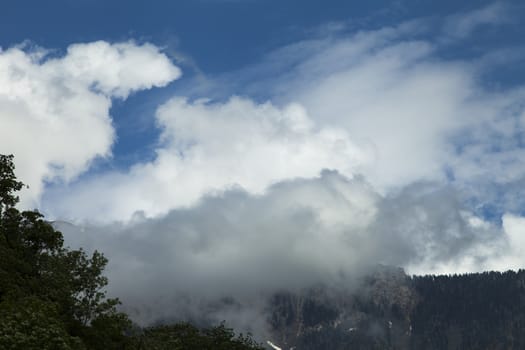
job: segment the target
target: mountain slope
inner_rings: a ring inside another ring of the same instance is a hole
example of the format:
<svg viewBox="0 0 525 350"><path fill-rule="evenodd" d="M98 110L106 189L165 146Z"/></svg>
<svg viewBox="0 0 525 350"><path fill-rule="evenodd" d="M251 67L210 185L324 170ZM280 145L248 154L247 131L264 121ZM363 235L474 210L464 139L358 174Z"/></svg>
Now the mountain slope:
<svg viewBox="0 0 525 350"><path fill-rule="evenodd" d="M401 269L381 267L362 280L359 288L345 291L324 287L313 288L300 294L284 293L275 294L270 302L271 316L269 321L276 344L284 349L308 350L313 349L497 349L525 349L525 271L499 273L495 272L461 275L408 277Z"/></svg>

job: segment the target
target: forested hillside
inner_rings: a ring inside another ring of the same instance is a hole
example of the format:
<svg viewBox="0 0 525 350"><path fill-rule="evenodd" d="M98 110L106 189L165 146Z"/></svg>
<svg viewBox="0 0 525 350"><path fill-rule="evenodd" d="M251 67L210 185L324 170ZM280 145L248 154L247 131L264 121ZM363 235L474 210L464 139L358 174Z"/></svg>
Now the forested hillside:
<svg viewBox="0 0 525 350"><path fill-rule="evenodd" d="M447 276L435 276L413 277L413 286L422 299L412 313L413 335L413 349L525 349L525 271L521 270L517 272L510 271L504 272L488 272L472 274Z"/></svg>
<svg viewBox="0 0 525 350"><path fill-rule="evenodd" d="M379 267L375 272L365 278L359 290L337 293L325 288L317 288L300 295L282 294L273 300L272 325L281 344L286 344L286 348L305 349L443 349L525 349L525 271L490 272L459 275L425 276L407 277L402 270L388 267Z"/></svg>

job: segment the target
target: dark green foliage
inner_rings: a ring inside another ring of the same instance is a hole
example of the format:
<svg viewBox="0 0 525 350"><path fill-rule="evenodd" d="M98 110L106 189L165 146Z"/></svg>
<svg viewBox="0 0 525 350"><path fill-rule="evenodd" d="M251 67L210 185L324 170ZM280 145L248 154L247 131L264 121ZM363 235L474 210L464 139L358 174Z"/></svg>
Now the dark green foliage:
<svg viewBox="0 0 525 350"><path fill-rule="evenodd" d="M90 323L90 327L84 327L81 336L88 349L106 349L110 350L115 349L129 349L134 343L132 338L127 335L132 326L131 322L126 314L120 313L113 312L101 314Z"/></svg>
<svg viewBox="0 0 525 350"><path fill-rule="evenodd" d="M103 255L95 251L90 258L83 250L70 250L63 247L63 238L61 233L57 231L36 211L20 211L15 207L19 199L15 193L23 187L22 183L16 180L12 156L1 156L0 157L0 311L1 315L0 328L0 349L79 349L84 348L111 349L107 346L101 347L90 346L94 330L103 329L98 325L104 320L104 328L121 335L131 325L126 316L115 311L119 300L107 299L103 290L108 280L101 274L107 262ZM97 338L104 340L105 333L97 332Z"/></svg>
<svg viewBox="0 0 525 350"><path fill-rule="evenodd" d="M187 323L180 323L175 325L153 327L145 329L142 334L136 337L133 349L140 350L144 349L151 350L189 350L193 349L208 350L233 350L264 349L254 341L250 335L246 336L241 335L235 336L233 330L226 327L222 324L213 328L201 330Z"/></svg>
<svg viewBox="0 0 525 350"><path fill-rule="evenodd" d="M413 330L413 349L525 349L525 270L517 271L493 272L459 275L414 277L413 281L415 290L423 297L423 301L419 303L412 314Z"/></svg>
<svg viewBox="0 0 525 350"><path fill-rule="evenodd" d="M0 303L0 349L15 350L19 349L36 350L56 350L84 349L81 339L69 335L65 325L61 319L56 304L47 302L35 297L29 297L13 301L9 300L5 300Z"/></svg>
<svg viewBox="0 0 525 350"><path fill-rule="evenodd" d="M13 155L0 155L0 214L3 214L6 209L14 207L18 202L18 197L14 194L23 188L23 183L17 180L14 171Z"/></svg>

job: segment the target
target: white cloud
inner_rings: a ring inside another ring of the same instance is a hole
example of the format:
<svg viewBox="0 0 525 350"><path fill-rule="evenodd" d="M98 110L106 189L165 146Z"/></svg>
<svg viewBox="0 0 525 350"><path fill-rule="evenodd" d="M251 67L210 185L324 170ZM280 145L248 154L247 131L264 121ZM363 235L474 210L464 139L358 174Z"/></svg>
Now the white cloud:
<svg viewBox="0 0 525 350"><path fill-rule="evenodd" d="M438 274L467 273L487 271L502 271L523 269L525 265L525 218L514 214L506 213L502 216L502 227L497 227L493 224L474 216L470 213L463 213L467 220L467 226L477 237L467 246L460 247L461 253L449 259L438 258L416 263L412 263L407 266L409 272L416 274Z"/></svg>
<svg viewBox="0 0 525 350"><path fill-rule="evenodd" d="M159 49L149 44L139 45L132 42L114 44L101 41L92 43L71 45L64 56L49 59L43 50L28 52L17 46L0 52L0 145L2 153L15 155L18 177L31 187L24 194L24 205L31 206L37 201L43 189L43 181L58 179L68 181L86 170L93 159L98 156L109 156L115 135L109 112L112 97L125 98L131 92L156 86L163 86L179 76L180 72Z"/></svg>
<svg viewBox="0 0 525 350"><path fill-rule="evenodd" d="M466 63L437 61L432 58L434 47L425 41L401 40L418 24L408 24L397 27L357 34L349 38L317 40L292 45L271 55L273 61L294 61L296 67L275 82L275 91L286 101L281 108L271 103L257 104L246 98L235 97L224 103L213 103L200 100L191 102L177 97L158 109L157 123L163 131L155 162L138 164L128 173L114 173L67 190L70 194L57 200L56 194L51 201L63 204L54 207L54 215L81 218L94 217L104 220L127 220L136 211L142 211L148 216L158 215L177 207L194 204L204 193L238 185L252 193L262 193L270 183L289 178L316 176L323 168L336 169L348 177L360 172L382 193L422 180L443 181L446 176L444 169L458 164L450 138L480 120L490 120L502 107L476 88L474 72Z"/></svg>
<svg viewBox="0 0 525 350"><path fill-rule="evenodd" d="M507 246L507 250L503 252L498 260L493 261L491 266L488 267L491 269L500 270L519 269L523 269L525 265L525 217L507 213L502 218L502 224Z"/></svg>
<svg viewBox="0 0 525 350"><path fill-rule="evenodd" d="M258 104L246 99L235 97L224 103L189 102L181 98L172 99L158 109L157 120L162 130L161 147L157 149L157 157L154 162L134 166L128 174L114 173L72 189L69 195L60 199L60 204L54 206L57 216L92 218L104 221L111 220L127 220L137 211L141 211L149 217L159 215L177 207L193 205L205 194L237 186L255 194L262 194L268 186L275 182L296 177L316 177L322 169L337 169L349 177L370 158L366 149L358 148L353 144L344 130L327 127L317 128L301 105L293 104L279 109L270 103Z"/></svg>
<svg viewBox="0 0 525 350"><path fill-rule="evenodd" d="M431 45L423 42L405 42L361 53L355 63L326 75L317 81L294 92L295 98L303 103L310 113L321 121L342 127L349 132L351 138L371 145L375 150L375 158L364 171L365 176L375 185L383 189L405 185L418 180L439 180L443 177L442 167L447 157L446 139L447 135L464 124L472 111L462 102L472 94L468 72L453 64L430 62ZM352 40L345 40L336 46L353 46ZM330 50L323 52L328 58L339 50Z"/></svg>
<svg viewBox="0 0 525 350"><path fill-rule="evenodd" d="M188 89L193 94L218 92L240 89L248 94L268 96L277 105L293 102L300 103L314 122L321 127L325 125L345 130L356 146L366 148L371 157L360 170L367 180L384 193L420 180L445 181L451 176L459 186L474 181L491 181L495 179L500 183L516 181L525 175L521 165L524 154L521 142L524 92L520 88L495 90L485 81L487 70L495 69L488 57L480 61L478 57L451 60L443 59L442 51L451 49L439 39L442 34L441 21L433 19L436 29L437 40L429 40L428 21L418 20L391 27L345 35L320 37L291 44L268 54L260 63L225 75L215 82L209 80L202 91L202 84L197 84L195 89ZM509 60L516 62L516 53L508 50L492 52L500 65ZM457 14L456 20L472 17L477 12Z"/></svg>
<svg viewBox="0 0 525 350"><path fill-rule="evenodd" d="M99 91L108 96L113 96L123 98L127 97L133 91L149 89L155 86L164 86L180 76L180 70L172 64L166 56L159 52L159 48L149 43L138 45L132 42L111 44L104 41L99 41L87 44L75 44L68 47L66 56L60 59L46 62L46 66L51 70L56 70L56 74L65 74L70 79L78 83L93 87L95 91Z"/></svg>
<svg viewBox="0 0 525 350"><path fill-rule="evenodd" d="M446 60L438 58L442 46L427 39L419 38L422 24L416 21L397 27L359 33L345 37L309 40L291 45L275 52L260 64L246 71L263 71L266 75L278 77L272 81L264 80L263 89L274 92L275 98L281 101L295 101L302 104L314 121L320 126L327 125L343 129L357 146L373 150L372 157L359 171L383 194L420 180L445 181L450 175L460 187L473 181L496 181L501 184L516 181L525 175L525 168L521 165L525 155L521 139L523 131L524 93L520 87L501 91L488 90L482 81L485 65L480 65L474 60ZM258 88L258 82L247 86L248 92ZM278 62L288 62L285 66L280 66ZM500 64L505 58L499 56Z"/></svg>

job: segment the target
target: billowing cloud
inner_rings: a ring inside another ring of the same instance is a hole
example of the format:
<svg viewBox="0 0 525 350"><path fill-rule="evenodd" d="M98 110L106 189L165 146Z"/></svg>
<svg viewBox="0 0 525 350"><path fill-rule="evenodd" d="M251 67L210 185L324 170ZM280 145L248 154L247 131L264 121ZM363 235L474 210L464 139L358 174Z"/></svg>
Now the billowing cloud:
<svg viewBox="0 0 525 350"><path fill-rule="evenodd" d="M44 180L59 180L68 181L85 171L94 157L109 157L115 136L109 111L112 97L125 98L132 92L157 86L164 86L179 76L180 72L158 48L149 44L140 45L133 42L113 44L101 41L91 43L71 45L63 56L53 57L42 49L31 50L20 47L13 47L0 52L0 147L2 153L16 155L17 176L31 187L23 196L25 205L32 205L42 193Z"/></svg>
<svg viewBox="0 0 525 350"><path fill-rule="evenodd" d="M257 104L247 99L235 97L224 103L211 103L204 101L189 102L182 98L175 98L158 108L157 121L162 130L161 144L154 162L136 165L129 173L114 173L72 189L72 195L61 197L56 216L74 217L80 215L102 221L127 220L139 211L149 217L163 214L173 208L193 205L204 195L232 187L239 186L253 194L262 194L269 185L275 182L298 177L316 177L323 168L336 169L349 177L370 158L366 149L353 144L344 130L339 128L317 127L302 106L291 104L283 108L274 107L271 103Z"/></svg>
<svg viewBox="0 0 525 350"><path fill-rule="evenodd" d="M497 266L508 256L512 256L517 266L525 261L519 254L525 247L521 234L524 228L523 219L508 216L502 229L474 215L451 188L429 183L415 184L396 194L385 196L378 194L361 176L350 179L332 171L324 171L319 178L290 180L272 185L263 195L252 195L238 188L206 197L195 207L175 210L160 218L138 220L134 223L79 227L64 223L55 224L64 232L68 244L94 249L102 247L111 259L108 268L111 293L122 298L124 308L139 322L148 324L159 320L182 319L217 322L224 320L242 330L250 327L260 333L265 327L265 303L271 294L282 290L296 291L320 284L352 288L357 277L379 264L407 267L409 273L421 272L480 271Z"/></svg>
<svg viewBox="0 0 525 350"><path fill-rule="evenodd" d="M442 54L451 48L439 40L450 20L433 23L438 29L431 33L438 39L429 39L428 23L424 19L371 31L362 31L346 35L330 35L291 44L269 54L258 64L221 77L215 84L211 80L202 91L198 83L192 94L212 93L224 86L234 90L241 88L251 94L267 96L278 104L293 101L302 105L317 125L343 129L358 147L366 147L369 159L359 171L382 193L422 180L447 182L453 180L460 186L477 181L497 180L501 184L523 178L521 135L523 131L523 88L490 89L490 82L484 81L486 72L515 58L516 53L507 48L503 50L493 49L486 56L456 59L444 59ZM479 16L476 12L456 15L454 21ZM480 12L505 11L505 7L493 5Z"/></svg>
<svg viewBox="0 0 525 350"><path fill-rule="evenodd" d="M136 164L129 172L113 172L49 195L53 215L76 219L127 220L137 212L152 217L176 208L195 204L203 195L237 185L253 194L260 194L272 183L286 179L315 176L324 168L336 170L348 177L361 173L379 193L387 194L419 181L432 181L454 184L458 190L466 189L480 191L492 180L502 184L518 181L525 176L522 161L525 157L521 139L523 132L523 91L518 88L502 92L487 90L480 81L483 67L467 60L446 60L438 58L440 45L422 38L423 26L420 20L396 26L339 37L318 38L293 44L271 53L265 61L251 69L265 74L252 76L249 68L233 75L246 74L256 80L246 85L246 91L255 91L253 86L262 86L274 102L258 103L246 97L230 97L222 102L176 97L158 109L156 119L162 134L154 161Z"/></svg>
<svg viewBox="0 0 525 350"><path fill-rule="evenodd" d="M502 226L507 239L508 248L507 253L502 256L499 260L493 262L491 269L500 270L507 270L512 269L516 270L521 269L525 266L525 217L506 213L502 219Z"/></svg>
<svg viewBox="0 0 525 350"><path fill-rule="evenodd" d="M347 131L351 140L358 145L366 145L374 150L372 159L361 170L367 179L382 192L405 186L420 180L446 182L451 177L458 183L468 183L475 179L510 181L525 176L521 160L524 154L519 140L523 131L523 90L519 88L502 91L488 91L481 82L482 68L467 60L445 60L438 58L440 46L431 41L418 39L419 23L407 25L335 39L308 41L281 51L278 55L306 58L295 64L292 72L288 72L287 79L276 83L279 94L302 104L317 123L341 128ZM408 28L413 30L407 35Z"/></svg>

